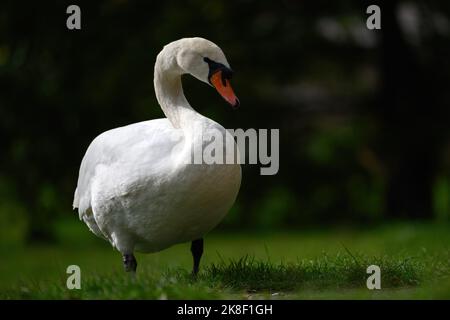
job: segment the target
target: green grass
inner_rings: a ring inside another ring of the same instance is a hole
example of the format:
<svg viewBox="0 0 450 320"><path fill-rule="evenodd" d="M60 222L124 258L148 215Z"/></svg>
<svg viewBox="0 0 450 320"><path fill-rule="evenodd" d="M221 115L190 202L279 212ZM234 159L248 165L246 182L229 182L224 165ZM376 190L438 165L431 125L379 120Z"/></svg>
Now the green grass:
<svg viewBox="0 0 450 320"><path fill-rule="evenodd" d="M280 291L289 292L306 288L320 289L325 288L357 288L365 285L368 276L366 272L367 266L374 264L379 266L383 272L383 287L388 288L418 285L422 268L419 264L407 259L371 258L360 256L356 259L354 255L339 254L334 256L325 255L314 260L301 260L296 263L274 263L267 261L260 261L246 257L236 260L225 261L208 266L202 278L209 282L224 287L252 292L265 291Z"/></svg>
<svg viewBox="0 0 450 320"><path fill-rule="evenodd" d="M449 225L425 224L401 224L364 230L349 229L310 230L254 234L213 232L205 238L205 251L199 276L195 281L190 274L192 263L188 244L178 245L157 254L137 254L138 272L134 279L122 271L121 256L105 242L90 234L82 223L62 222L57 225L59 245L51 245L27 247L13 243L3 243L0 247L0 298L7 299L220 299L311 299L398 299L411 298L415 299L450 298L450 229ZM382 290L371 290L366 289L366 267L373 264L381 267ZM71 264L79 265L82 273L81 290L68 290L65 285L67 277L65 270Z"/></svg>

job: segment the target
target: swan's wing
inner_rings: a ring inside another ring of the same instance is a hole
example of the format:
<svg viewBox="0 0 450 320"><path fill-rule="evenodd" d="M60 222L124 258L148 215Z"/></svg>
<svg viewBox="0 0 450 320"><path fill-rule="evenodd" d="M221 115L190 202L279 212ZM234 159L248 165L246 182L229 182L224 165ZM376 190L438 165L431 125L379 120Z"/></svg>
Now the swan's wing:
<svg viewBox="0 0 450 320"><path fill-rule="evenodd" d="M91 187L96 178L96 174L100 168L113 168L117 165L122 163L134 167L145 166L146 172L150 177L153 172L158 172L163 167L169 165L168 160L175 147L180 141L179 136L177 139L178 130L174 129L167 119L158 119L156 120L146 121L110 130L103 133L93 140L87 150L80 167L78 182L74 196L73 207L78 209L80 219L84 220L89 227L96 235L98 230L97 226L90 226L94 220L88 217L92 215L91 204Z"/></svg>

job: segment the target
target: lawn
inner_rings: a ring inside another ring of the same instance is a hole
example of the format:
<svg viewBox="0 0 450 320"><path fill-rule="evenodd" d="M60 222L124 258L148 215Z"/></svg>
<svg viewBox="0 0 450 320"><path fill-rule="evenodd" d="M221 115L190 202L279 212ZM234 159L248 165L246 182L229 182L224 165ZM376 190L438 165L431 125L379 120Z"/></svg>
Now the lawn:
<svg viewBox="0 0 450 320"><path fill-rule="evenodd" d="M28 247L12 243L3 243L0 247L0 298L63 299L118 299L122 298L155 299L338 299L415 299L450 298L450 226L443 224L398 224L367 229L360 228L287 231L258 233L228 232L214 231L205 237L205 252L202 260L200 274L196 280L192 279L190 272L192 262L188 244L181 244L157 254L137 254L138 272L135 278L123 272L120 254L112 249L109 244L91 234L82 223L64 221L57 224L58 245L44 245ZM371 264L380 265L382 290L368 290L366 286L366 267ZM81 268L81 290L70 290L66 289L66 267L74 264Z"/></svg>

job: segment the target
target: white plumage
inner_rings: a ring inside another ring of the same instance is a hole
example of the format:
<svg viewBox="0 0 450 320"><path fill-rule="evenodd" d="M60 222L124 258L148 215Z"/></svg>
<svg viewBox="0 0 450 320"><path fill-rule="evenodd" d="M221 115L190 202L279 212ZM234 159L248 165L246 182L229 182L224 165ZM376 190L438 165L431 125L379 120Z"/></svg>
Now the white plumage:
<svg viewBox="0 0 450 320"><path fill-rule="evenodd" d="M188 73L209 84L212 68L204 61L205 57L229 69L228 62L219 47L207 40L199 38L190 38L176 41L166 45L157 58L155 66L154 82L157 99L167 118L141 122L110 130L96 137L90 145L82 161L73 206L78 209L79 216L96 235L106 239L124 255L132 255L134 251L156 252L174 244L199 239L219 223L234 203L241 182L241 173L239 164L189 164L193 145L205 147L201 135L214 130L222 132L228 141L233 138L221 125L201 115L191 108L184 95L181 84L181 74Z"/></svg>

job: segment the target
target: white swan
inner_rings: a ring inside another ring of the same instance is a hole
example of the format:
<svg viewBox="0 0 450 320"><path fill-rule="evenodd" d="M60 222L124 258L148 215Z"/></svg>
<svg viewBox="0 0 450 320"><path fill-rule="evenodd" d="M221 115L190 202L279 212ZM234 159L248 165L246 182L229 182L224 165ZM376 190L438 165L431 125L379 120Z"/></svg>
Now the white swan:
<svg viewBox="0 0 450 320"><path fill-rule="evenodd" d="M137 265L133 252L157 252L174 244L192 241L191 249L194 259L193 273L197 274L200 258L203 251L203 236L220 222L235 201L241 183L241 170L239 164L190 164L192 146L205 146L201 135L216 130L224 134L226 141L234 146L234 139L221 125L199 114L190 106L183 93L180 75L187 73L208 84L212 84L223 97L235 108L239 103L230 86L231 70L222 50L210 41L200 38L185 38L166 45L157 57L154 72L154 83L157 99L167 118L141 122L107 131L95 138L88 148L80 167L78 182L73 204L74 208L78 208L79 216L94 234L107 240L122 253L125 270L135 272ZM225 156L231 151L227 147Z"/></svg>

